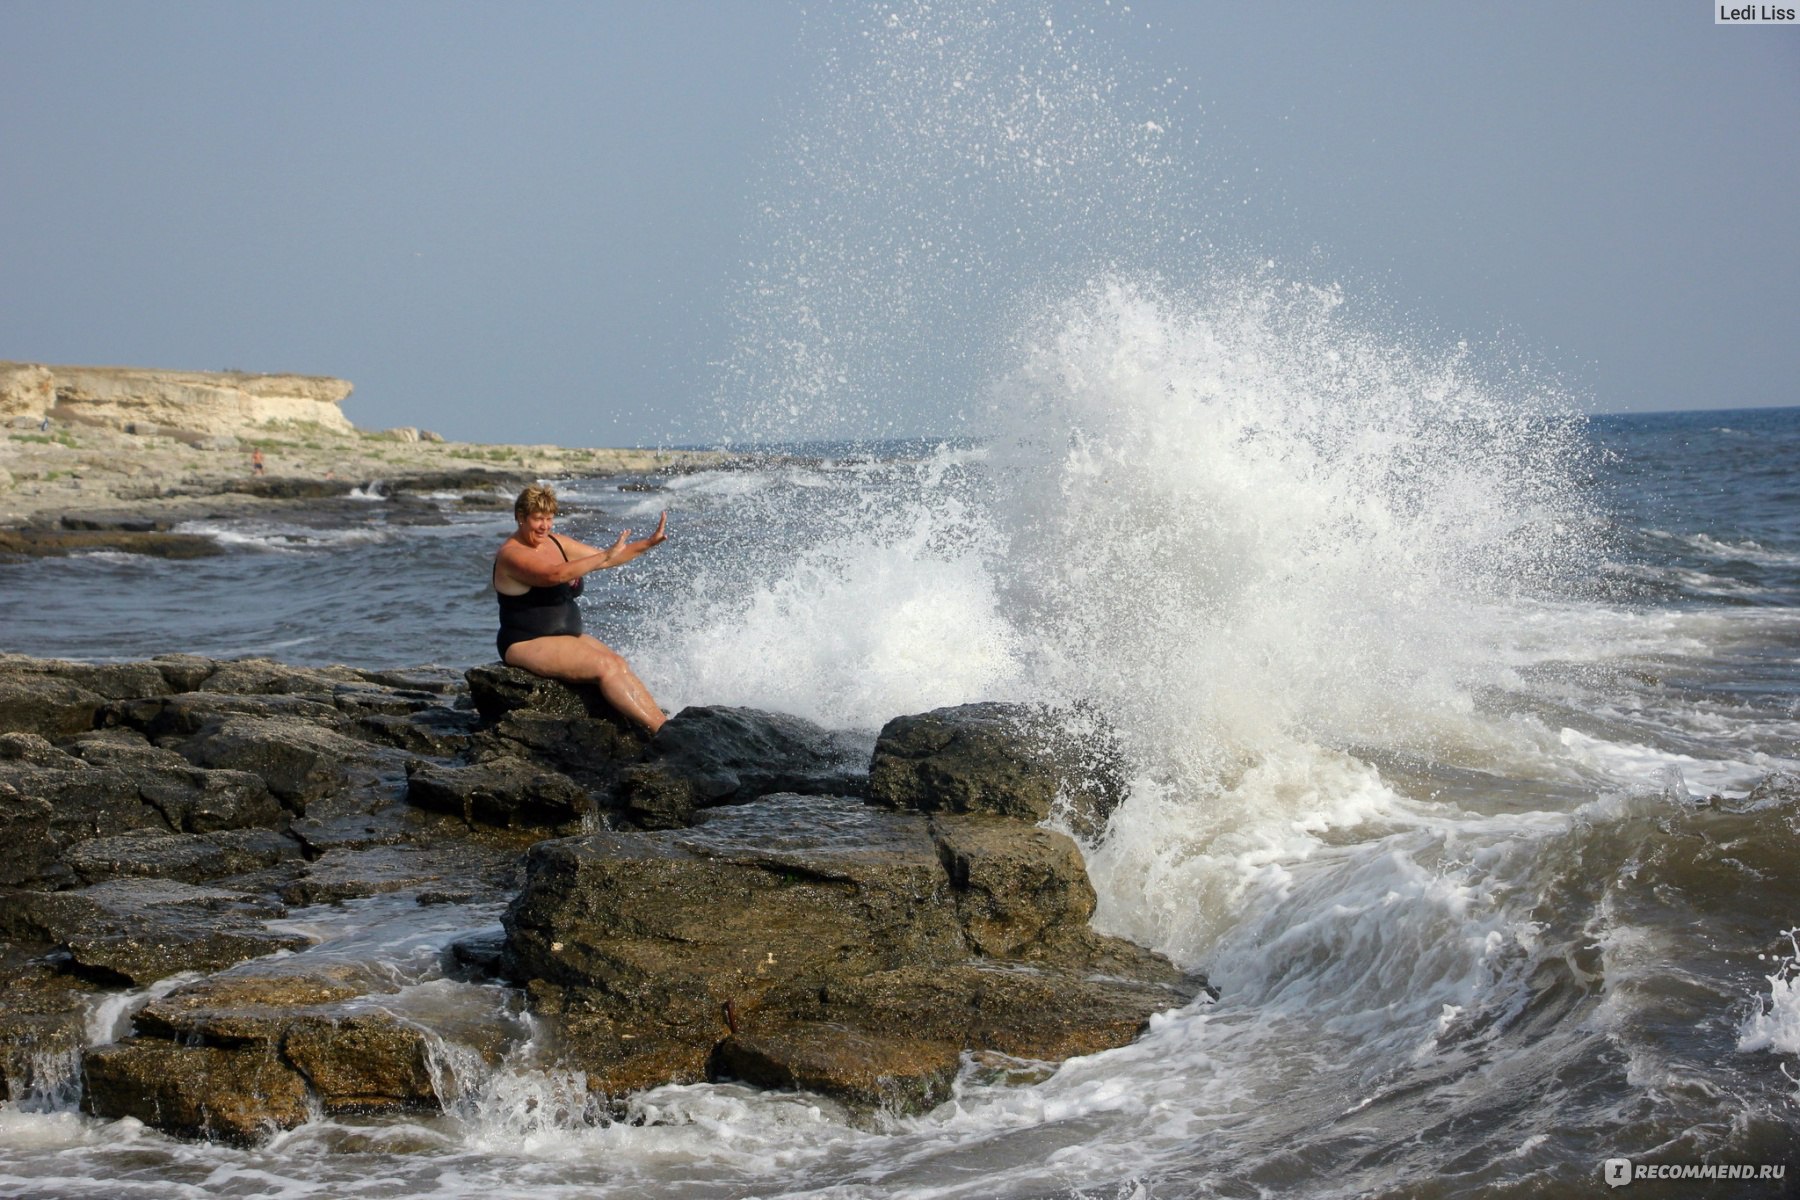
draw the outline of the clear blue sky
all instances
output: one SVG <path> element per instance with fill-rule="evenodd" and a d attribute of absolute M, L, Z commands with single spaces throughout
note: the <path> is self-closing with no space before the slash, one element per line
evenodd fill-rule
<path fill-rule="evenodd" d="M 930 140 L 926 129 L 845 129 L 841 89 L 857 86 L 857 40 L 882 24 L 873 7 L 755 3 L 123 3 L 5 0 L 0 14 L 0 359 L 335 374 L 357 384 L 345 412 L 362 427 L 420 424 L 454 438 L 600 445 L 701 442 L 719 431 L 714 401 L 757 265 L 776 252 L 765 210 L 771 196 L 794 200 L 796 146 L 841 136 L 879 157 L 870 139 Z M 1118 77 L 1125 109 L 1155 93 L 1193 225 L 1379 302 L 1432 336 L 1499 338 L 1604 412 L 1800 403 L 1800 28 L 1717 28 L 1706 1 L 1466 4 L 1134 3 L 1047 6 L 1062 36 L 1046 86 Z M 1000 28 L 988 45 L 997 74 L 1046 61 L 998 62 L 1042 23 L 1042 5 L 964 6 Z M 893 396 L 884 432 L 950 433 L 956 398 L 924 393 Z M 866 176 L 877 187 L 904 187 L 905 154 Z"/>

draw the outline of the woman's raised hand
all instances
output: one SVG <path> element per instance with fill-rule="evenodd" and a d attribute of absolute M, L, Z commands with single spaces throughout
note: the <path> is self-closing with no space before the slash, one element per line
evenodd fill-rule
<path fill-rule="evenodd" d="M 663 510 L 659 518 L 659 522 L 654 533 L 644 541 L 645 549 L 661 544 L 666 538 L 667 511 Z"/>

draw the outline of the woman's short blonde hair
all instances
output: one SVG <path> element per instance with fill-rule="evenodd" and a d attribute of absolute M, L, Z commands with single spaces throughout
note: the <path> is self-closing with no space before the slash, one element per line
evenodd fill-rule
<path fill-rule="evenodd" d="M 533 484 L 524 489 L 516 499 L 514 507 L 515 520 L 524 521 L 528 515 L 541 514 L 557 515 L 558 503 L 554 490 L 550 486 Z"/>

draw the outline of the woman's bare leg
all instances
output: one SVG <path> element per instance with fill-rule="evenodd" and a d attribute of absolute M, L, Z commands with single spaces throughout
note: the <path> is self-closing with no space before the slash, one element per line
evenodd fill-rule
<path fill-rule="evenodd" d="M 541 637 L 517 643 L 506 651 L 506 663 L 546 677 L 572 682 L 598 684 L 602 694 L 615 709 L 653 734 L 663 725 L 666 719 L 645 686 L 621 656 L 590 635 Z"/>

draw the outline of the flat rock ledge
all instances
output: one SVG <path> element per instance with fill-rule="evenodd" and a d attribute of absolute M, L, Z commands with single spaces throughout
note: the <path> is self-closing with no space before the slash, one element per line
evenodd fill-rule
<path fill-rule="evenodd" d="M 383 1114 L 451 1109 L 495 1071 L 556 1068 L 578 1073 L 606 1100 L 663 1083 L 726 1079 L 829 1096 L 859 1123 L 935 1106 L 962 1075 L 1032 1081 L 1061 1059 L 1130 1043 L 1156 1012 L 1191 1002 L 1207 985 L 1147 950 L 1088 928 L 1095 901 L 1073 833 L 1098 837 L 1124 788 L 1112 743 L 1078 716 L 982 704 L 899 718 L 875 737 L 739 707 L 690 707 L 649 739 L 615 717 L 598 695 L 501 666 L 380 671 L 169 655 L 144 662 L 89 664 L 0 655 L 0 989 L 0 1099 L 79 1106 L 98 1117 L 133 1117 L 174 1135 L 251 1142 L 324 1113 Z M 321 952 L 294 909 L 351 902 L 423 905 L 446 930 L 468 929 L 405 980 L 378 953 Z M 430 1008 L 409 1008 L 412 985 L 438 980 Z"/>

